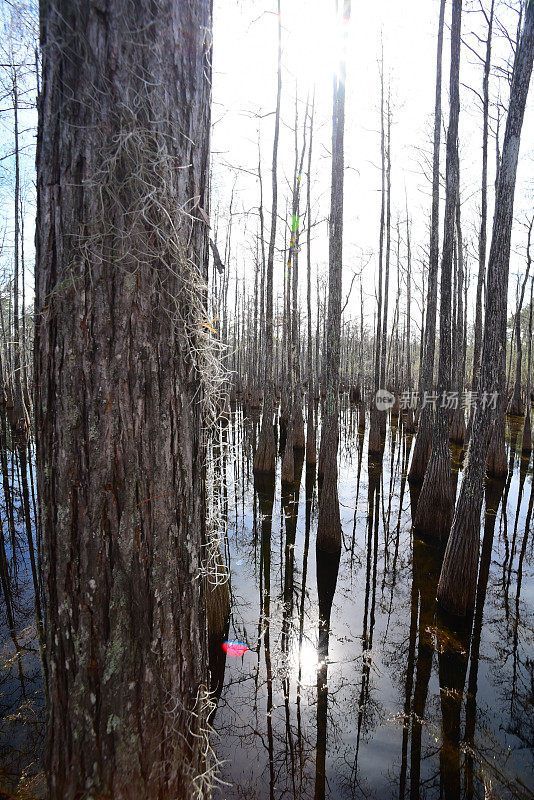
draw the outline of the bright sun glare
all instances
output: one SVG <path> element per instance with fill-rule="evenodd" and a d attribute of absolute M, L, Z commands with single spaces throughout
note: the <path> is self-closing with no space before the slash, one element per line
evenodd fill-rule
<path fill-rule="evenodd" d="M 303 639 L 299 660 L 299 645 L 297 640 L 294 655 L 294 667 L 297 677 L 300 663 L 301 672 L 300 685 L 315 685 L 317 678 L 317 669 L 318 665 L 317 650 L 313 643 L 307 639 Z"/>
<path fill-rule="evenodd" d="M 286 18 L 282 17 L 282 25 L 289 30 L 290 36 L 284 47 L 284 61 L 289 71 L 296 75 L 300 86 L 310 88 L 324 80 L 330 81 L 338 67 L 343 37 L 344 24 L 341 18 L 330 10 L 319 7 L 316 2 L 310 2 L 305 15 L 297 17 L 292 9 L 286 12 Z"/>

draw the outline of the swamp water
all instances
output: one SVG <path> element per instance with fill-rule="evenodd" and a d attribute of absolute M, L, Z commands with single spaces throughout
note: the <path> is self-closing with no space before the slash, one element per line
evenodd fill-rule
<path fill-rule="evenodd" d="M 532 468 L 521 454 L 522 421 L 508 421 L 507 442 L 510 470 L 506 484 L 487 483 L 481 533 L 481 558 L 474 619 L 464 628 L 436 614 L 435 597 L 443 552 L 411 534 L 411 520 L 417 499 L 406 479 L 413 439 L 399 424 L 389 425 L 382 463 L 368 462 L 366 437 L 358 433 L 358 408 L 345 406 L 341 421 L 339 485 L 343 539 L 340 561 L 316 552 L 317 484 L 297 461 L 295 486 L 289 491 L 280 487 L 279 466 L 275 486 L 254 490 L 252 455 L 259 422 L 236 411 L 230 420 L 223 445 L 228 515 L 228 544 L 231 572 L 231 605 L 229 638 L 246 642 L 250 649 L 242 658 L 226 658 L 221 694 L 213 720 L 216 754 L 223 762 L 221 778 L 229 783 L 215 796 L 230 800 L 389 798 L 534 798 L 534 490 Z M 458 449 L 453 450 L 456 481 L 460 464 Z"/>
<path fill-rule="evenodd" d="M 218 463 L 214 484 L 227 534 L 223 553 L 230 566 L 231 607 L 227 638 L 245 642 L 249 649 L 242 657 L 226 657 L 220 640 L 211 654 L 218 705 L 212 718 L 214 750 L 219 761 L 222 784 L 213 794 L 221 800 L 348 800 L 352 798 L 534 798 L 534 491 L 532 466 L 521 454 L 521 421 L 507 421 L 507 442 L 510 471 L 506 483 L 488 482 L 481 528 L 481 555 L 475 614 L 470 624 L 462 628 L 436 614 L 435 597 L 442 552 L 411 534 L 412 511 L 417 500 L 406 479 L 413 437 L 405 434 L 402 423 L 389 425 L 382 462 L 368 462 L 366 437 L 358 433 L 358 408 L 344 405 L 341 419 L 339 485 L 343 539 L 340 559 L 316 554 L 317 483 L 297 458 L 295 487 L 281 491 L 279 469 L 274 486 L 253 487 L 252 456 L 260 420 L 246 416 L 239 406 L 219 429 Z M 42 797 L 44 789 L 40 760 L 44 739 L 44 713 L 40 668 L 31 608 L 31 580 L 22 563 L 18 577 L 17 638 L 11 638 L 1 609 L 0 720 L 0 789 L 16 797 Z M 455 479 L 460 453 L 454 448 Z"/>

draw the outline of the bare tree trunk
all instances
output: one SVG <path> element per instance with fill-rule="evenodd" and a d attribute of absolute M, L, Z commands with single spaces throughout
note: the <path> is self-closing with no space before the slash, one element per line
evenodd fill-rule
<path fill-rule="evenodd" d="M 504 386 L 504 362 L 500 356 L 506 344 L 507 302 L 511 234 L 516 176 L 521 132 L 534 56 L 534 3 L 529 2 L 526 7 L 523 31 L 516 54 L 497 193 L 488 268 L 482 362 L 479 383 L 479 398 L 502 393 Z M 471 437 L 453 524 L 446 550 L 438 590 L 438 600 L 445 609 L 460 616 L 471 613 L 474 606 L 479 552 L 480 524 L 484 477 L 484 466 L 492 416 L 491 403 L 481 401 L 476 404 Z"/>
<path fill-rule="evenodd" d="M 432 201 L 430 227 L 430 250 L 428 284 L 428 294 L 424 340 L 424 355 L 422 381 L 422 391 L 431 394 L 433 386 L 436 329 L 437 289 L 439 258 L 439 195 L 440 175 L 439 171 L 441 136 L 441 100 L 443 39 L 445 0 L 441 0 L 438 30 L 434 125 L 432 188 Z M 417 434 L 409 474 L 409 480 L 414 483 L 421 483 L 424 478 L 431 450 L 433 414 L 432 404 L 428 403 L 421 408 Z"/>
<path fill-rule="evenodd" d="M 15 636 L 15 621 L 13 609 L 13 604 L 11 588 L 11 582 L 9 572 L 9 567 L 5 549 L 3 522 L 0 508 L 0 585 L 4 601 L 8 626 L 11 635 Z"/>
<path fill-rule="evenodd" d="M 205 798 L 209 793 L 206 720 L 208 715 L 206 621 L 200 554 L 205 541 L 203 515 L 204 473 L 201 456 L 202 325 L 206 312 L 203 287 L 207 280 L 207 230 L 210 111 L 211 7 L 209 0 L 159 0 L 150 6 L 137 0 L 109 0 L 104 11 L 97 4 L 73 4 L 68 0 L 50 0 L 41 4 L 41 42 L 43 49 L 43 83 L 40 101 L 37 164 L 37 225 L 35 395 L 39 495 L 42 519 L 50 707 L 47 756 L 50 800 L 112 797 L 118 800 L 170 797 Z"/>
<path fill-rule="evenodd" d="M 380 382 L 381 378 L 382 326 L 383 278 L 384 234 L 385 220 L 386 196 L 386 153 L 384 115 L 384 62 L 382 50 L 380 73 L 381 91 L 381 207 L 379 237 L 378 292 L 374 366 L 374 395 L 370 400 L 370 422 L 368 446 L 369 455 L 380 455 L 383 451 L 384 443 L 382 433 L 384 428 L 385 412 L 377 408 L 376 399 L 376 394 L 381 387 Z"/>
<path fill-rule="evenodd" d="M 291 241 L 285 275 L 284 286 L 284 371 L 282 396 L 281 439 L 284 444 L 281 469 L 281 479 L 283 484 L 293 484 L 295 475 L 294 469 L 293 426 L 293 388 L 294 384 L 293 375 L 292 325 L 291 302 L 291 281 L 292 277 L 291 262 L 291 257 L 293 246 L 293 230 L 290 231 Z M 285 241 L 284 252 L 286 252 L 287 237 L 285 234 Z"/>
<path fill-rule="evenodd" d="M 534 276 L 531 280 L 530 303 L 529 316 L 528 339 L 527 370 L 526 408 L 526 413 L 524 423 L 522 441 L 522 452 L 526 455 L 530 455 L 532 448 L 531 409 L 531 368 L 533 317 L 533 304 Z M 527 257 L 530 261 L 530 252 Z"/>
<path fill-rule="evenodd" d="M 306 459 L 308 465 L 314 466 L 317 460 L 316 449 L 316 430 L 314 422 L 314 399 L 315 395 L 314 384 L 313 358 L 312 347 L 313 343 L 312 336 L 311 284 L 311 177 L 313 133 L 315 98 L 313 99 L 311 111 L 309 118 L 309 139 L 306 195 L 307 239 L 307 359 L 307 371 L 308 389 L 307 412 Z"/>
<path fill-rule="evenodd" d="M 494 7 L 494 0 L 491 0 L 489 15 L 483 78 L 483 125 L 482 158 L 481 205 L 481 213 L 479 237 L 479 247 L 478 258 L 479 262 L 477 284 L 474 336 L 473 359 L 472 390 L 477 389 L 480 366 L 480 360 L 482 336 L 482 295 L 485 277 L 487 238 L 487 202 L 488 146 L 489 114 L 489 80 L 491 65 L 492 36 Z M 471 418 L 470 416 L 469 434 L 471 425 Z"/>
<path fill-rule="evenodd" d="M 463 394 L 465 365 L 464 352 L 465 347 L 464 328 L 463 294 L 464 288 L 464 265 L 463 242 L 461 223 L 461 212 L 459 192 L 458 193 L 455 216 L 456 220 L 457 264 L 457 283 L 456 292 L 457 300 L 455 334 L 453 342 L 455 373 L 455 378 L 453 385 L 457 399 L 455 408 L 452 417 L 450 432 L 450 440 L 460 445 L 464 443 L 466 433 L 465 414 L 461 399 Z"/>
<path fill-rule="evenodd" d="M 385 229 L 386 237 L 385 270 L 383 296 L 383 308 L 381 354 L 380 383 L 382 388 L 388 388 L 388 380 L 389 376 L 386 369 L 386 356 L 388 332 L 388 314 L 389 282 L 391 251 L 391 120 L 390 97 L 390 89 L 388 86 L 387 115 L 386 160 L 386 212 Z M 382 433 L 385 434 L 385 415 L 382 415 Z"/>
<path fill-rule="evenodd" d="M 406 388 L 410 395 L 413 389 L 411 351 L 411 229 L 411 221 L 409 217 L 407 202 L 406 205 L 406 225 L 407 247 L 407 270 L 406 279 L 407 291 L 406 316 Z M 406 416 L 406 429 L 408 433 L 413 434 L 415 429 L 412 404 L 410 402 Z"/>
<path fill-rule="evenodd" d="M 516 366 L 514 386 L 514 390 L 508 406 L 508 413 L 512 415 L 523 415 L 524 411 L 522 396 L 522 352 L 521 329 L 521 314 L 525 290 L 529 275 L 531 263 L 530 254 L 530 248 L 531 238 L 534 221 L 534 216 L 533 216 L 528 229 L 527 244 L 527 266 L 521 287 L 516 310 L 515 319 L 516 359 Z"/>
<path fill-rule="evenodd" d="M 291 345 L 292 353 L 293 385 L 292 410 L 293 434 L 293 447 L 298 450 L 304 450 L 305 444 L 304 420 L 302 406 L 302 393 L 299 351 L 300 339 L 298 296 L 300 217 L 300 192 L 306 144 L 306 125 L 308 114 L 308 102 L 307 100 L 304 116 L 302 147 L 299 161 L 298 146 L 298 118 L 296 114 L 295 123 L 295 172 L 293 190 L 293 212 L 292 221 L 293 233 L 292 260 L 292 341 Z M 296 110 L 298 107 L 298 102 L 296 97 Z"/>
<path fill-rule="evenodd" d="M 329 552 L 338 552 L 341 548 L 341 528 L 337 481 L 338 475 L 337 462 L 339 434 L 339 381 L 342 277 L 343 216 L 344 162 L 345 88 L 345 62 L 347 31 L 351 10 L 351 0 L 344 0 L 343 7 L 344 33 L 339 73 L 334 79 L 333 104 L 331 194 L 329 237 L 329 279 L 325 417 L 323 423 L 321 449 L 324 459 L 324 474 L 319 509 L 317 532 L 317 548 Z"/>
<path fill-rule="evenodd" d="M 453 0 L 451 35 L 450 100 L 449 122 L 447 136 L 446 175 L 446 194 L 443 249 L 441 269 L 440 327 L 439 367 L 438 372 L 438 399 L 432 435 L 432 450 L 420 495 L 414 524 L 418 532 L 441 539 L 448 534 L 453 517 L 454 501 L 449 444 L 450 411 L 444 400 L 451 387 L 451 276 L 455 235 L 455 227 L 459 180 L 458 129 L 460 107 L 459 88 L 462 0 Z"/>
<path fill-rule="evenodd" d="M 260 349 L 258 361 L 258 378 L 259 394 L 260 402 L 264 397 L 264 392 L 262 387 L 263 379 L 265 372 L 265 293 L 266 271 L 265 236 L 264 211 L 263 208 L 263 182 L 261 168 L 261 153 L 259 135 L 258 133 L 258 179 L 260 192 L 259 213 L 261 252 L 261 286 L 259 331 Z"/>
<path fill-rule="evenodd" d="M 362 282 L 360 277 L 360 333 L 359 356 L 359 377 L 360 399 L 358 426 L 359 431 L 363 432 L 365 429 L 366 416 L 365 411 L 365 385 L 364 362 L 363 347 L 364 349 L 364 315 L 363 292 Z"/>
<path fill-rule="evenodd" d="M 274 476 L 275 468 L 276 449 L 273 424 L 274 400 L 275 386 L 273 364 L 273 285 L 274 255 L 276 236 L 278 196 L 277 163 L 280 122 L 281 78 L 281 37 L 280 0 L 278 0 L 278 44 L 277 67 L 277 92 L 272 161 L 272 199 L 270 235 L 267 262 L 265 329 L 265 346 L 266 351 L 265 366 L 264 398 L 262 423 L 254 459 L 254 473 L 259 476 Z"/>

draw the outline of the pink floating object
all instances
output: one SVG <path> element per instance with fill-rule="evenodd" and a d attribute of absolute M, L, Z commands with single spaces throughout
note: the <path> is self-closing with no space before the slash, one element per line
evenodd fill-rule
<path fill-rule="evenodd" d="M 247 645 L 241 642 L 235 641 L 227 641 L 222 644 L 224 651 L 230 656 L 236 657 L 243 656 L 245 652 L 249 649 Z"/>

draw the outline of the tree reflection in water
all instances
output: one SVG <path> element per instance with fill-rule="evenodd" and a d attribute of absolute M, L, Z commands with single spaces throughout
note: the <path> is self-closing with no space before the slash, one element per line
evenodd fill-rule
<path fill-rule="evenodd" d="M 230 567 L 230 612 L 221 639 L 210 647 L 211 684 L 218 707 L 212 718 L 217 756 L 224 761 L 221 778 L 228 783 L 214 794 L 224 800 L 351 800 L 355 798 L 482 799 L 490 789 L 501 800 L 533 797 L 534 685 L 534 560 L 534 489 L 531 463 L 521 455 L 517 426 L 510 422 L 507 437 L 510 472 L 505 483 L 487 482 L 481 534 L 481 553 L 474 618 L 460 629 L 454 621 L 437 616 L 434 602 L 443 552 L 411 534 L 412 511 L 417 503 L 417 491 L 406 480 L 413 441 L 402 415 L 388 427 L 382 460 L 367 460 L 367 439 L 358 427 L 358 408 L 341 407 L 339 498 L 344 536 L 339 559 L 316 551 L 317 485 L 314 472 L 295 459 L 295 483 L 281 491 L 279 482 L 253 485 L 252 457 L 259 424 L 238 406 L 220 427 L 215 448 L 214 490 L 221 518 L 229 524 L 220 551 Z M 0 691 L 4 739 L 0 768 L 5 784 L 23 769 L 37 788 L 43 725 L 38 656 L 30 628 L 11 632 L 5 625 Z M 221 644 L 225 638 L 245 641 L 250 649 L 242 658 L 225 659 Z M 452 447 L 454 467 L 461 470 L 459 449 Z M 22 608 L 26 598 L 21 590 L 16 600 Z"/>
<path fill-rule="evenodd" d="M 382 459 L 367 461 L 367 439 L 358 430 L 357 409 L 344 405 L 340 438 L 340 497 L 344 542 L 339 560 L 315 550 L 317 500 L 315 474 L 296 460 L 295 484 L 281 492 L 279 484 L 254 488 L 247 477 L 257 425 L 235 410 L 235 429 L 244 431 L 243 443 L 228 442 L 228 495 L 235 498 L 228 518 L 232 571 L 233 600 L 231 638 L 257 628 L 259 645 L 248 661 L 227 663 L 217 723 L 219 757 L 226 759 L 222 777 L 232 785 L 220 791 L 224 798 L 408 798 L 483 798 L 490 783 L 497 798 L 529 797 L 534 790 L 532 754 L 528 747 L 534 727 L 531 698 L 533 614 L 532 520 L 533 516 L 532 467 L 520 455 L 513 425 L 507 434 L 511 472 L 506 484 L 487 483 L 475 615 L 463 627 L 436 614 L 435 598 L 443 551 L 412 535 L 411 516 L 418 493 L 406 480 L 413 441 L 402 415 L 389 426 Z M 460 451 L 453 446 L 454 481 L 461 466 Z"/>

